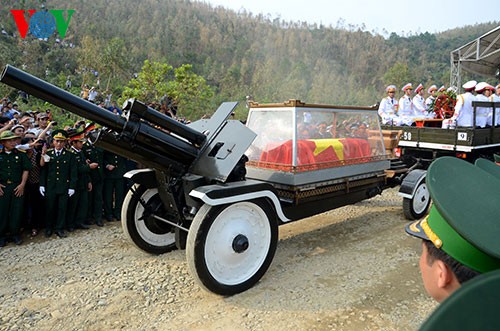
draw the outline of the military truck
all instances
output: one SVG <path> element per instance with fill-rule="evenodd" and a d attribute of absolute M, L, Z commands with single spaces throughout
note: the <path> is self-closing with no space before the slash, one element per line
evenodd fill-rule
<path fill-rule="evenodd" d="M 385 125 L 381 128 L 387 132 L 397 132 L 398 139 L 397 146 L 393 148 L 392 153 L 394 157 L 393 163 L 400 162 L 409 170 L 403 177 L 399 192 L 403 199 L 403 210 L 406 218 L 410 220 L 422 218 L 427 213 L 430 203 L 430 198 L 425 181 L 426 170 L 432 161 L 442 156 L 451 156 L 460 158 L 473 163 L 478 157 L 493 160 L 493 154 L 500 154 L 500 125 L 495 123 L 490 127 L 485 128 L 473 127 L 452 127 L 442 128 L 442 120 L 438 119 L 416 119 L 416 126 L 395 126 Z M 500 102 L 473 102 L 474 116 L 478 107 L 491 107 L 494 114 L 500 110 Z"/>
<path fill-rule="evenodd" d="M 452 115 L 442 116 L 442 111 L 440 118 L 415 120 L 415 126 L 382 126 L 383 132 L 397 138 L 392 140 L 394 145 L 392 151 L 393 157 L 392 164 L 401 163 L 402 168 L 407 167 L 409 171 L 401 176 L 402 181 L 399 194 L 403 197 L 403 207 L 405 216 L 409 219 L 417 219 L 423 217 L 428 211 L 430 199 L 425 182 L 426 170 L 432 161 L 441 156 L 453 156 L 472 162 L 479 158 L 493 159 L 493 154 L 500 154 L 500 123 L 495 123 L 489 128 L 478 128 L 474 125 L 468 128 L 443 125 L 443 120 Z M 454 50 L 450 54 L 451 71 L 450 75 L 451 79 L 450 85 L 458 90 L 462 86 L 461 75 L 463 70 L 473 74 L 494 79 L 498 82 L 500 78 L 500 25 L 490 31 Z M 475 119 L 476 107 L 492 107 L 494 120 L 500 109 L 500 102 L 473 102 L 474 114 Z M 446 109 L 452 113 L 453 109 Z"/>

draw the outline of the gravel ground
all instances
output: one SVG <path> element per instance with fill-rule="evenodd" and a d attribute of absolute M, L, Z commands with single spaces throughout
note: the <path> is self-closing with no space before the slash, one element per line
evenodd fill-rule
<path fill-rule="evenodd" d="M 402 213 L 401 200 L 394 188 L 372 199 L 280 227 L 280 240 L 274 261 L 264 277 L 255 287 L 241 294 L 225 298 L 204 291 L 197 286 L 188 272 L 184 251 L 176 251 L 159 256 L 153 256 L 139 250 L 125 239 L 119 223 L 106 223 L 105 227 L 72 233 L 67 239 L 37 237 L 33 239 L 26 238 L 22 246 L 10 245 L 0 250 L 0 329 L 5 330 L 304 330 L 415 330 L 436 305 L 426 294 L 421 283 L 418 266 L 421 242 L 404 234 L 405 221 Z"/>

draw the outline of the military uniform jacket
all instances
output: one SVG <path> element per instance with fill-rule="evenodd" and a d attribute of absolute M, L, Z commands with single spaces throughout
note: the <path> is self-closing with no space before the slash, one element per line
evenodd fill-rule
<path fill-rule="evenodd" d="M 431 96 L 428 97 L 425 102 L 426 108 L 429 109 L 432 103 L 433 103 L 436 98 L 435 97 L 431 95 Z"/>
<path fill-rule="evenodd" d="M 6 153 L 4 149 L 0 154 L 0 184 L 7 185 L 13 184 L 17 184 L 21 183 L 22 177 L 23 172 L 32 168 L 31 162 L 30 161 L 25 153 L 16 149 L 14 149 L 10 154 Z"/>
<path fill-rule="evenodd" d="M 50 161 L 45 163 L 45 165 L 41 168 L 40 181 L 40 186 L 45 186 L 47 192 L 52 192 L 58 194 L 66 194 L 69 189 L 75 189 L 77 180 L 77 169 L 75 155 L 67 150 L 63 149 L 60 156 L 56 156 L 55 150 L 51 148 L 46 154 L 50 157 Z"/>
<path fill-rule="evenodd" d="M 425 99 L 420 95 L 418 94 L 414 96 L 412 103 L 413 103 L 415 115 L 418 117 L 418 116 L 425 117 L 427 114 L 427 109 L 425 103 Z"/>
<path fill-rule="evenodd" d="M 90 177 L 92 182 L 95 183 L 102 181 L 104 178 L 104 163 L 103 158 L 104 152 L 101 148 L 97 147 L 93 144 L 85 143 L 83 149 L 85 156 L 91 163 L 98 163 L 99 167 L 95 169 L 90 169 Z"/>
<path fill-rule="evenodd" d="M 90 168 L 86 161 L 84 153 L 82 150 L 78 151 L 72 147 L 69 151 L 75 155 L 75 159 L 76 163 L 77 173 L 76 190 L 86 190 L 90 181 L 90 175 L 89 177 Z"/>
<path fill-rule="evenodd" d="M 400 116 L 404 116 L 411 117 L 415 116 L 414 106 L 412 100 L 409 96 L 405 95 L 399 99 L 399 108 L 398 115 Z"/>
<path fill-rule="evenodd" d="M 465 93 L 457 96 L 457 102 L 456 102 L 454 115 L 452 117 L 456 122 L 457 126 L 470 127 L 473 125 L 473 112 L 472 101 L 475 101 L 475 97 L 470 91 Z"/>
<path fill-rule="evenodd" d="M 500 109 L 496 109 L 495 112 L 495 126 L 496 126 L 500 125 Z M 495 94 L 493 94 L 490 98 L 492 102 L 500 102 L 500 96 Z"/>
<path fill-rule="evenodd" d="M 397 115 L 396 113 L 398 109 L 398 102 L 395 98 L 391 98 L 388 96 L 384 98 L 383 98 L 379 106 L 378 113 L 382 120 L 383 125 L 384 124 L 390 124 L 394 119 Z M 400 124 L 395 122 L 395 126 Z"/>
<path fill-rule="evenodd" d="M 110 152 L 105 151 L 103 155 L 105 171 L 104 169 L 105 178 L 110 179 L 117 179 L 122 178 L 126 171 L 126 161 L 127 159 L 123 157 Z M 116 166 L 114 170 L 110 171 L 106 169 L 107 165 L 111 165 Z"/>

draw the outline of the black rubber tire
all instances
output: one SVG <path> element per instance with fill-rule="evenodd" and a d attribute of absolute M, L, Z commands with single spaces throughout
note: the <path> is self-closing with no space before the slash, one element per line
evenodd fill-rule
<path fill-rule="evenodd" d="M 403 198 L 403 210 L 405 218 L 409 220 L 417 220 L 422 218 L 428 213 L 431 201 L 430 195 L 428 192 L 425 180 L 424 180 L 418 184 L 416 192 L 413 198 Z M 415 209 L 418 204 L 418 210 Z"/>
<path fill-rule="evenodd" d="M 146 204 L 163 204 L 156 189 L 147 189 L 142 185 L 136 184 L 132 187 L 136 192 L 136 194 L 129 190 L 123 202 L 122 209 L 122 228 L 126 236 L 140 249 L 152 254 L 161 254 L 169 252 L 176 249 L 175 236 L 173 226 L 161 221 L 154 219 L 150 217 L 145 220 L 141 220 L 142 214 L 144 208 L 139 201 L 140 197 L 144 200 Z"/>
<path fill-rule="evenodd" d="M 278 240 L 278 226 L 274 209 L 271 204 L 264 199 L 255 199 L 257 200 L 245 201 L 213 207 L 204 204 L 195 216 L 189 231 L 187 240 L 186 253 L 189 269 L 195 280 L 202 288 L 213 293 L 225 296 L 233 295 L 244 291 L 255 285 L 263 276 L 271 264 L 275 253 Z M 239 228 L 236 236 L 232 233 L 234 229 L 229 229 L 228 234 L 222 233 L 220 242 L 224 243 L 207 249 L 214 251 L 222 247 L 224 254 L 213 254 L 208 260 L 217 260 L 212 264 L 217 271 L 212 273 L 207 262 L 206 250 L 207 238 L 214 233 L 220 234 L 226 225 L 234 225 L 235 229 Z M 252 224 L 243 218 L 247 215 L 266 216 L 259 218 L 260 222 L 258 227 L 261 231 L 258 235 L 254 234 L 259 231 L 248 231 Z M 235 242 L 239 236 L 248 239 L 246 248 L 239 252 L 235 248 Z M 243 279 L 238 279 L 226 282 L 220 278 L 231 277 L 243 273 Z M 260 239 L 269 237 L 268 242 L 264 243 L 268 247 L 262 247 L 262 242 L 254 239 Z M 223 260 L 226 255 L 231 257 L 230 261 Z M 221 265 L 227 265 L 232 271 L 225 269 Z M 239 219 L 235 219 L 235 215 L 244 215 Z M 224 221 L 224 215 L 231 216 Z M 228 265 L 238 259 L 233 265 Z M 251 220 L 258 220 L 257 216 Z M 216 223 L 215 230 L 211 230 Z M 217 272 L 225 274 L 219 276 Z M 255 211 L 254 215 L 249 211 Z M 246 226 L 240 226 L 241 222 Z"/>

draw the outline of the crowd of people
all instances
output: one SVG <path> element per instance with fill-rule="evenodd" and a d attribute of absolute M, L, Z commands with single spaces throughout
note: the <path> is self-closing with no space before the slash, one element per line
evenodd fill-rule
<path fill-rule="evenodd" d="M 324 121 L 316 124 L 310 123 L 302 123 L 298 125 L 297 130 L 298 139 L 321 139 L 344 138 L 357 138 L 368 139 L 368 130 L 369 126 L 366 122 L 356 121 L 349 121 L 345 120 L 337 124 L 334 123 L 330 124 Z"/>
<path fill-rule="evenodd" d="M 53 130 L 57 125 L 52 119 L 51 111 L 21 112 L 5 97 L 1 106 L 0 129 L 0 248 L 11 242 L 20 245 L 25 234 L 35 238 L 42 229 L 46 237 L 50 237 L 54 234 L 61 238 L 67 237 L 67 232 L 72 232 L 78 229 L 89 229 L 90 225 L 104 226 L 104 221 L 120 221 L 121 207 L 127 184 L 122 174 L 136 166 L 133 162 L 95 146 L 85 135 L 96 127 L 83 121 L 77 121 L 74 126 Z"/>
<path fill-rule="evenodd" d="M 0 104 L 0 248 L 11 242 L 20 245 L 25 231 L 32 237 L 38 236 L 39 231 L 44 230 L 46 238 L 54 234 L 62 238 L 76 229 L 88 229 L 90 225 L 104 226 L 104 221 L 120 220 L 121 207 L 127 185 L 123 176 L 125 172 L 138 166 L 135 162 L 96 147 L 84 136 L 94 128 L 83 121 L 78 121 L 71 127 L 55 130 L 58 126 L 50 109 L 22 111 L 17 103 L 4 96 Z M 100 89 L 99 75 L 95 70 L 89 70 L 95 77 L 95 87 L 82 83 L 80 97 L 119 116 L 123 113 L 115 101 L 111 100 L 112 95 Z M 190 123 L 186 118 L 177 118 L 177 101 L 167 95 L 156 102 L 149 102 L 148 106 L 183 123 Z M 21 91 L 18 99 L 24 104 L 28 103 L 29 95 Z M 68 90 L 73 86 L 69 75 L 64 88 Z"/>
<path fill-rule="evenodd" d="M 379 106 L 378 113 L 383 124 L 388 125 L 414 125 L 416 119 L 435 119 L 438 113 L 435 107 L 436 98 L 441 94 L 446 92 L 455 91 L 453 87 L 446 89 L 443 85 L 438 89 L 436 85 L 430 86 L 427 90 L 427 98 L 424 98 L 425 87 L 420 83 L 415 89 L 415 93 L 413 96 L 413 87 L 410 82 L 402 87 L 403 94 L 398 100 L 396 97 L 396 85 L 388 85 L 386 89 L 387 96 L 382 99 Z M 500 111 L 495 111 L 495 117 L 493 117 L 493 108 L 489 107 L 477 107 L 475 117 L 472 101 L 479 101 L 500 102 L 500 83 L 495 87 L 485 82 L 468 81 L 462 86 L 465 91 L 463 94 L 457 95 L 453 113 L 443 121 L 443 127 L 471 127 L 473 126 L 482 128 L 494 125 L 496 126 L 500 125 Z"/>

